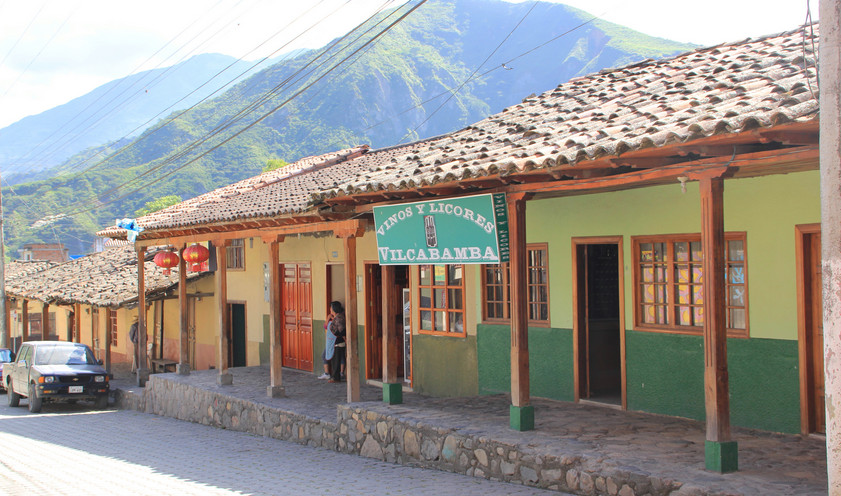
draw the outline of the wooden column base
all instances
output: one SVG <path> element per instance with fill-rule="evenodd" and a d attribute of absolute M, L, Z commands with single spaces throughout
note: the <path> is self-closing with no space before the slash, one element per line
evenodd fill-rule
<path fill-rule="evenodd" d="M 233 379 L 232 374 L 226 371 L 227 372 L 220 373 L 217 377 L 217 385 L 232 385 L 233 381 Z"/>
<path fill-rule="evenodd" d="M 511 429 L 519 431 L 527 431 L 534 430 L 534 410 L 533 406 L 520 406 L 510 405 L 510 425 Z"/>
<path fill-rule="evenodd" d="M 267 388 L 267 396 L 273 398 L 277 398 L 286 397 L 285 387 L 281 386 L 272 386 L 270 384 Z"/>
<path fill-rule="evenodd" d="M 146 382 L 149 380 L 150 374 L 150 369 L 143 367 L 145 368 L 138 368 L 136 372 L 137 385 L 140 387 L 145 387 Z"/>
<path fill-rule="evenodd" d="M 189 363 L 180 363 L 176 364 L 176 373 L 179 375 L 190 375 L 191 370 L 190 367 Z"/>
<path fill-rule="evenodd" d="M 383 383 L 383 402 L 390 404 L 402 404 L 402 383 Z"/>
<path fill-rule="evenodd" d="M 738 470 L 738 450 L 736 441 L 721 442 L 711 441 L 705 441 L 705 464 L 707 470 L 723 473 L 734 472 Z"/>

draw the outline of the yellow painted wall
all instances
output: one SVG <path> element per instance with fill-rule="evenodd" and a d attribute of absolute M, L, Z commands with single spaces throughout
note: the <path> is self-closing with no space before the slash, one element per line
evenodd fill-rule
<path fill-rule="evenodd" d="M 689 182 L 685 195 L 678 184 L 609 193 L 530 201 L 527 205 L 527 242 L 549 242 L 550 315 L 552 328 L 572 328 L 571 237 L 623 235 L 625 263 L 625 303 L 627 328 L 633 328 L 633 251 L 632 236 L 665 234 L 700 233 L 700 197 L 697 183 Z M 820 222 L 819 176 L 817 171 L 806 172 L 747 179 L 725 180 L 725 231 L 747 231 L 747 257 L 750 333 L 751 337 L 786 339 L 796 339 L 797 330 L 795 287 L 795 225 Z"/>
<path fill-rule="evenodd" d="M 263 341 L 263 315 L 269 314 L 269 304 L 264 297 L 264 274 L 263 263 L 268 261 L 268 246 L 259 238 L 245 238 L 245 269 L 227 269 L 227 295 L 229 303 L 244 303 L 246 315 L 246 363 L 250 366 L 259 364 L 259 346 Z"/>

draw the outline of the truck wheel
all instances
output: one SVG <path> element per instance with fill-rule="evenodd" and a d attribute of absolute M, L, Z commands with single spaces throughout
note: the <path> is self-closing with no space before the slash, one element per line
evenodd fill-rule
<path fill-rule="evenodd" d="M 108 406 L 108 396 L 106 395 L 101 395 L 96 398 L 95 401 L 94 405 L 95 409 L 99 410 L 103 410 L 107 408 Z"/>
<path fill-rule="evenodd" d="M 36 393 L 36 389 L 34 384 L 30 384 L 28 393 L 28 408 L 31 413 L 37 413 L 41 411 L 42 403 L 42 399 L 37 397 Z"/>
<path fill-rule="evenodd" d="M 20 395 L 14 391 L 12 381 L 10 380 L 7 386 L 8 403 L 10 407 L 19 407 Z"/>

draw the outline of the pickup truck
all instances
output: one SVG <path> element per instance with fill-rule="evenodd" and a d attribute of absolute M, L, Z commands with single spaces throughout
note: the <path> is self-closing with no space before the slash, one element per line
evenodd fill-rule
<path fill-rule="evenodd" d="M 107 407 L 108 397 L 110 387 L 108 375 L 89 347 L 84 344 L 58 341 L 29 341 L 22 344 L 14 361 L 4 365 L 4 379 L 10 407 L 18 407 L 21 396 L 28 398 L 29 411 L 35 413 L 40 412 L 43 402 L 52 402 L 84 400 L 94 401 L 96 409 L 103 409 Z"/>

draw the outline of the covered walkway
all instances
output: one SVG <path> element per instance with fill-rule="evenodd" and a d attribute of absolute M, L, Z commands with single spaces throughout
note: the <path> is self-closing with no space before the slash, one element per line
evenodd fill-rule
<path fill-rule="evenodd" d="M 381 389 L 368 385 L 361 388 L 362 402 L 347 404 L 345 384 L 332 384 L 295 370 L 284 370 L 285 398 L 270 398 L 265 394 L 269 379 L 268 366 L 233 368 L 233 385 L 217 386 L 215 370 L 194 372 L 186 377 L 171 373 L 153 375 L 145 388 L 137 388 L 127 379 L 114 381 L 119 406 L 211 425 L 369 456 L 392 462 L 423 466 L 583 494 L 637 495 L 652 494 L 827 494 L 825 443 L 822 438 L 775 434 L 736 428 L 740 454 L 740 471 L 724 475 L 704 470 L 704 423 L 683 419 L 621 411 L 600 406 L 534 399 L 536 426 L 535 431 L 519 432 L 509 429 L 508 395 L 461 398 L 431 398 L 405 392 L 403 405 L 389 405 L 381 402 Z"/>

